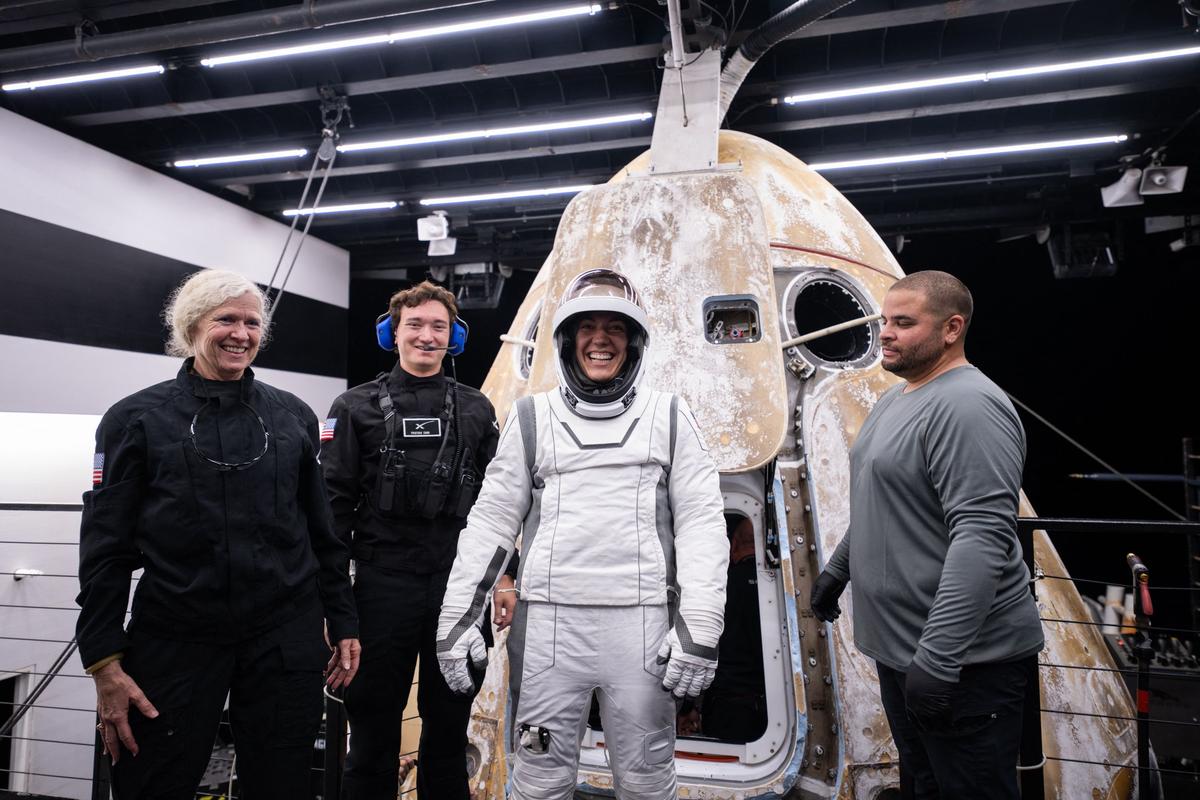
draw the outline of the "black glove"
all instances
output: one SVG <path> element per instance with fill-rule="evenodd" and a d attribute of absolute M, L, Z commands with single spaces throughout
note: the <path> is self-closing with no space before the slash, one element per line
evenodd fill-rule
<path fill-rule="evenodd" d="M 810 597 L 810 605 L 816 617 L 823 622 L 833 622 L 839 617 L 841 612 L 837 601 L 848 583 L 823 570 L 815 581 Z"/>
<path fill-rule="evenodd" d="M 908 712 L 924 729 L 945 730 L 952 721 L 954 701 L 958 684 L 945 681 L 933 676 L 923 669 L 914 661 L 910 666 L 906 674 L 905 685 L 905 699 Z"/>

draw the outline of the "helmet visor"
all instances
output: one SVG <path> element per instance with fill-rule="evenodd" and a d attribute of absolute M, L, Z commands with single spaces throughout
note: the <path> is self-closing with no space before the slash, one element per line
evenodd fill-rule
<path fill-rule="evenodd" d="M 583 298 L 607 298 L 624 300 L 640 308 L 642 307 L 639 295 L 629 280 L 623 275 L 611 269 L 593 269 L 578 275 L 567 288 L 560 303 L 565 306 L 570 301 Z"/>

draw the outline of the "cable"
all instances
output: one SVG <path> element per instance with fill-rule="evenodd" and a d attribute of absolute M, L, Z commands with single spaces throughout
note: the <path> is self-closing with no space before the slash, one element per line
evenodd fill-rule
<path fill-rule="evenodd" d="M 1124 669 L 1118 668 L 1098 667 L 1079 665 L 1065 665 L 1039 661 L 1037 666 L 1064 669 L 1072 669 L 1086 671 L 1095 671 L 1133 675 L 1141 674 L 1138 668 L 1128 668 Z M 1147 673 L 1150 677 L 1169 678 L 1189 680 L 1200 680 L 1200 674 L 1162 672 L 1158 670 L 1152 670 Z"/>
<path fill-rule="evenodd" d="M 1143 488 L 1127 478 L 1124 474 L 1103 460 L 1020 400 L 1011 393 L 1006 391 L 1005 394 L 1014 402 L 1039 421 L 1094 460 L 1110 472 L 1125 482 L 1180 521 L 1189 521 L 1184 517 Z"/>
<path fill-rule="evenodd" d="M 1121 764 L 1116 764 L 1086 760 L 1068 758 L 1064 757 L 1046 756 L 1047 760 L 1077 763 L 1101 766 L 1108 768 L 1127 769 L 1138 771 L 1140 769 L 1137 765 Z M 1148 768 L 1149 770 L 1163 774 L 1176 774 L 1194 777 L 1199 773 L 1189 771 L 1168 769 L 1154 766 Z"/>
<path fill-rule="evenodd" d="M 1103 719 L 1110 719 L 1136 722 L 1140 722 L 1139 718 L 1115 715 L 1108 715 L 1085 712 L 1054 709 L 1039 708 L 1039 712 L 1077 716 L 1085 716 Z M 1164 724 L 1196 727 L 1200 727 L 1200 722 L 1190 721 L 1181 721 L 1161 719 L 1148 719 L 1147 722 L 1154 724 Z"/>
<path fill-rule="evenodd" d="M 324 173 L 291 261 L 276 292 L 274 301 L 269 304 L 268 316 L 273 318 L 280 304 L 287 284 L 315 217 L 337 156 L 338 127 L 345 115 L 350 127 L 354 127 L 347 98 L 329 86 L 320 86 L 319 90 L 322 127 L 322 140 L 317 150 L 297 208 L 298 212 L 304 209 L 304 205 L 319 163 L 325 162 Z M 286 254 L 290 242 L 301 214 L 297 213 L 294 217 L 278 261 L 267 286 L 268 297 Z"/>
<path fill-rule="evenodd" d="M 1118 581 L 1106 581 L 1076 578 L 1068 576 L 1049 575 L 1043 573 L 1035 577 L 1034 580 L 1045 579 L 1050 579 L 1065 580 L 1074 582 L 1108 586 L 1124 586 L 1125 583 Z M 1200 592 L 1200 587 L 1195 587 L 1177 586 L 1173 587 L 1153 585 L 1151 589 L 1155 592 L 1166 591 L 1181 591 Z"/>
<path fill-rule="evenodd" d="M 1127 628 L 1132 627 L 1137 630 L 1189 634 L 1195 634 L 1196 630 L 1155 626 L 1127 625 L 1123 623 L 1118 623 L 1123 627 Z M 1040 621 L 1069 624 L 1074 624 L 1098 627 L 1110 627 L 1115 623 L 1110 623 L 1051 618 L 1043 618 L 1039 617 Z"/>

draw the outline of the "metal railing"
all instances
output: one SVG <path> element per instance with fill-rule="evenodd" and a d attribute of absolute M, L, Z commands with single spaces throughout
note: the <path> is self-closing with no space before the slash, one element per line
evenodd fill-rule
<path fill-rule="evenodd" d="M 1133 640 L 1130 650 L 1137 662 L 1136 669 L 1098 666 L 1094 664 L 1058 664 L 1037 659 L 1037 669 L 1065 669 L 1109 672 L 1134 677 L 1136 681 L 1133 697 L 1136 716 L 1131 717 L 1063 709 L 1043 708 L 1040 701 L 1040 681 L 1031 681 L 1027 688 L 1020 762 L 1022 796 L 1044 797 L 1044 775 L 1040 766 L 1048 760 L 1136 770 L 1138 775 L 1138 800 L 1151 800 L 1162 796 L 1162 779 L 1164 775 L 1185 777 L 1200 782 L 1200 772 L 1163 768 L 1156 763 L 1151 751 L 1151 726 L 1176 726 L 1200 728 L 1200 722 L 1151 717 L 1151 682 L 1155 677 L 1197 681 L 1196 686 L 1200 691 L 1200 667 L 1192 674 L 1150 669 L 1156 655 L 1150 631 L 1195 635 L 1195 630 L 1152 626 L 1153 605 L 1150 587 L 1150 569 L 1132 552 L 1125 556 L 1131 575 L 1130 583 L 1135 602 L 1133 625 L 1124 620 L 1118 629 L 1132 632 Z M 1137 744 L 1137 764 L 1122 764 L 1061 756 L 1047 756 L 1042 752 L 1041 714 L 1060 714 L 1136 722 Z M 1020 518 L 1018 522 L 1018 535 L 1026 564 L 1032 577 L 1030 589 L 1036 598 L 1036 584 L 1041 580 L 1063 580 L 1078 584 L 1108 585 L 1112 582 L 1043 574 L 1035 565 L 1033 535 L 1035 530 L 1058 533 L 1112 533 L 1185 535 L 1190 540 L 1200 534 L 1200 523 L 1184 522 L 1058 518 Z M 1040 617 L 1043 624 L 1091 626 L 1108 629 L 1110 622 Z M 1198 592 L 1197 586 L 1159 587 L 1156 591 Z M 1200 756 L 1200 746 L 1192 758 Z"/>
<path fill-rule="evenodd" d="M 1200 690 L 1200 671 L 1193 675 L 1151 668 L 1155 652 L 1150 642 L 1150 632 L 1193 634 L 1193 630 L 1152 626 L 1153 606 L 1150 592 L 1149 571 L 1146 566 L 1131 562 L 1131 584 L 1137 598 L 1134 644 L 1131 649 L 1137 660 L 1136 668 L 1109 667 L 1093 664 L 1059 664 L 1038 659 L 1031 669 L 1093 670 L 1120 674 L 1134 679 L 1135 716 L 1108 715 L 1079 710 L 1042 707 L 1037 681 L 1030 681 L 1031 690 L 1026 696 L 1026 724 L 1021 745 L 1021 775 L 1023 796 L 1044 796 L 1042 765 L 1049 760 L 1137 770 L 1140 800 L 1147 800 L 1164 774 L 1197 779 L 1197 773 L 1160 767 L 1152 760 L 1149 745 L 1154 728 L 1200 728 L 1200 722 L 1152 717 L 1151 696 L 1152 682 L 1163 678 L 1195 680 Z M 65 645 L 47 670 L 9 669 L 10 665 L 0 664 L 0 672 L 37 677 L 37 682 L 23 699 L 9 702 L 12 712 L 0 727 L 0 740 L 33 742 L 91 749 L 92 775 L 71 775 L 50 771 L 7 769 L 5 779 L 19 773 L 31 778 L 45 778 L 87 783 L 93 800 L 107 800 L 110 791 L 106 757 L 102 757 L 99 737 L 93 735 L 92 742 L 55 738 L 20 736 L 16 733 L 24 716 L 38 709 L 80 714 L 79 730 L 94 733 L 95 707 L 67 706 L 40 702 L 52 681 L 83 681 L 89 679 L 77 665 L 71 666 L 75 649 L 74 640 L 39 637 L 0 636 L 0 640 Z M 1138 761 L 1132 764 L 1115 764 L 1067 755 L 1045 757 L 1042 746 L 1040 718 L 1042 714 L 1100 717 L 1137 723 Z M 1107 585 L 1111 582 L 1040 573 L 1033 561 L 1033 532 L 1078 533 L 1120 532 L 1141 535 L 1150 534 L 1200 536 L 1200 523 L 1047 518 L 1022 518 L 1017 527 L 1025 559 L 1034 578 L 1030 586 L 1035 595 L 1039 580 L 1067 580 L 1077 584 Z M 346 721 L 342 704 L 326 699 L 324 733 L 315 745 L 322 751 L 321 766 L 314 766 L 314 796 L 338 798 L 346 749 Z M 75 580 L 78 576 L 66 572 L 17 575 L 16 571 L 5 573 L 19 580 Z M 1045 617 L 1043 625 L 1103 626 L 1103 622 Z M 50 612 L 77 613 L 75 606 L 0 604 L 12 608 L 34 608 Z M 227 785 L 213 791 L 197 790 L 196 798 L 222 797 L 235 800 L 238 794 Z M 5 534 L 4 544 L 78 546 L 74 541 L 20 541 Z M 32 508 L 24 504 L 16 510 L 0 503 L 0 510 L 78 511 L 77 507 Z M 1181 587 L 1155 587 L 1154 591 L 1199 591 L 1195 586 Z M 227 752 L 215 749 L 213 761 L 231 760 Z"/>

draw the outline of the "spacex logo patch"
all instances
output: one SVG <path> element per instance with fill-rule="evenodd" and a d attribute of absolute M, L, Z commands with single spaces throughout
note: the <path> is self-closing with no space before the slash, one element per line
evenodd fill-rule
<path fill-rule="evenodd" d="M 408 438 L 440 438 L 442 434 L 441 427 L 441 420 L 437 418 L 403 418 L 403 437 Z"/>

